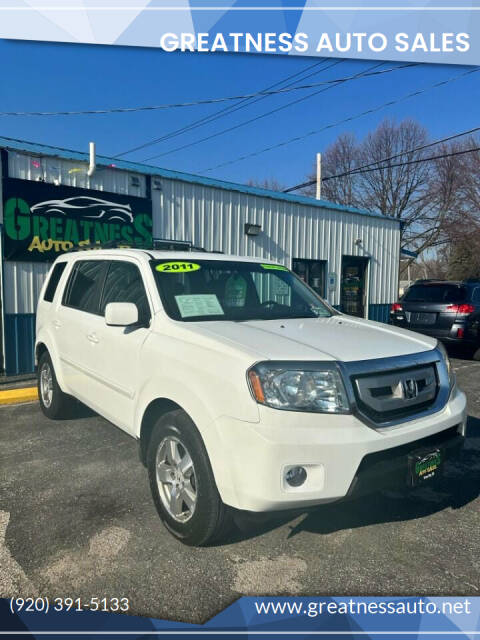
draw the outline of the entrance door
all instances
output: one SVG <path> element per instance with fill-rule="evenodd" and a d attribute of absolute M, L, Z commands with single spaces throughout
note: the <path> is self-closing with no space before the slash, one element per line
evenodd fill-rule
<path fill-rule="evenodd" d="M 360 317 L 365 317 L 367 308 L 367 276 L 368 258 L 351 256 L 342 256 L 342 263 L 341 286 L 341 311 L 347 314 Z"/>
<path fill-rule="evenodd" d="M 292 270 L 314 290 L 317 294 L 323 298 L 326 296 L 325 286 L 326 282 L 326 261 L 322 261 L 306 259 L 296 259 L 294 258 L 292 262 Z"/>

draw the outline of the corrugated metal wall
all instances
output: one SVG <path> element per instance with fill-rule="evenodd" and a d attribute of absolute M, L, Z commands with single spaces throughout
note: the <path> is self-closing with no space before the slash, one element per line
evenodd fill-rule
<path fill-rule="evenodd" d="M 99 167 L 90 179 L 87 174 L 88 165 L 79 161 L 43 156 L 39 157 L 29 154 L 10 151 L 8 155 L 9 161 L 9 177 L 38 181 L 42 181 L 55 184 L 56 180 L 60 184 L 69 186 L 87 188 L 115 193 L 124 194 L 140 197 L 146 197 L 146 183 L 145 176 L 114 168 L 107 168 Z M 133 186 L 132 181 L 133 176 L 137 178 L 138 186 Z"/>
<path fill-rule="evenodd" d="M 50 267 L 50 263 L 43 262 L 35 263 L 26 262 L 4 261 L 4 268 L 5 293 L 4 310 L 6 314 L 26 314 L 35 312 L 39 292 Z"/>
<path fill-rule="evenodd" d="M 219 250 L 227 253 L 260 257 L 280 261 L 290 268 L 292 258 L 327 260 L 327 271 L 337 273 L 337 290 L 329 293 L 329 301 L 335 305 L 340 305 L 340 279 L 342 255 L 369 257 L 369 301 L 375 305 L 391 303 L 397 296 L 399 256 L 399 224 L 389 219 L 300 204 L 167 179 L 162 179 L 162 190 L 152 189 L 155 236 L 179 240 L 188 240 L 208 250 Z M 255 237 L 244 234 L 244 222 L 260 224 L 263 231 Z"/>

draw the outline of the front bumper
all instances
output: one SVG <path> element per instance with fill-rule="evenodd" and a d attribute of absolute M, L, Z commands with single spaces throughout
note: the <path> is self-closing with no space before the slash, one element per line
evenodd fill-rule
<path fill-rule="evenodd" d="M 432 436 L 387 450 L 370 454 L 364 457 L 356 473 L 348 492 L 348 496 L 357 497 L 374 492 L 380 487 L 384 489 L 402 490 L 406 488 L 409 473 L 408 464 L 408 455 L 418 449 L 434 450 L 441 447 L 444 460 L 452 460 L 458 455 L 463 446 L 465 437 L 456 425 Z"/>
<path fill-rule="evenodd" d="M 461 442 L 466 424 L 466 396 L 455 388 L 446 406 L 439 412 L 390 427 L 372 428 L 353 415 L 338 415 L 286 412 L 259 406 L 260 423 L 248 423 L 225 416 L 215 422 L 216 451 L 209 451 L 220 495 L 225 503 L 235 508 L 257 512 L 307 507 L 337 500 L 352 494 L 360 476 L 372 454 L 392 450 L 401 459 L 402 447 L 409 449 L 420 440 L 432 437 L 442 438 L 438 434 L 452 428 L 450 434 L 458 432 Z M 299 487 L 290 487 L 284 480 L 285 469 L 301 464 L 307 471 L 307 480 Z M 377 489 L 391 485 L 380 464 L 367 475 L 374 477 L 373 487 Z"/>

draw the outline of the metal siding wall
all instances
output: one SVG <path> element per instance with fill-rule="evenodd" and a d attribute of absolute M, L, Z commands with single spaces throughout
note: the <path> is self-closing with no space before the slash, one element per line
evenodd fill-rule
<path fill-rule="evenodd" d="M 42 262 L 37 263 L 5 261 L 4 266 L 5 296 L 5 314 L 28 314 L 35 313 L 39 293 L 50 267 L 50 263 Z"/>
<path fill-rule="evenodd" d="M 371 304 L 369 308 L 369 316 L 368 314 L 369 319 L 379 322 L 385 323 L 389 323 L 389 314 L 390 304 Z"/>
<path fill-rule="evenodd" d="M 5 349 L 6 375 L 16 375 L 26 373 L 32 373 L 34 370 L 34 351 L 35 329 L 35 314 L 5 314 L 4 318 L 5 322 L 5 336 L 6 334 Z"/>
<path fill-rule="evenodd" d="M 40 179 L 48 183 L 58 182 L 63 185 L 92 189 L 141 197 L 146 197 L 146 180 L 144 175 L 117 169 L 99 167 L 90 179 L 87 175 L 88 164 L 82 162 L 47 156 L 38 156 L 10 151 L 8 155 L 9 159 L 9 177 L 36 181 Z M 139 187 L 131 186 L 131 180 L 132 175 L 139 179 Z M 39 167 L 35 166 L 39 163 Z"/>
<path fill-rule="evenodd" d="M 273 200 L 269 198 L 187 183 L 176 180 L 162 179 L 162 191 L 153 191 L 154 235 L 158 237 L 192 241 L 194 245 L 203 247 L 208 250 L 220 250 L 228 254 L 249 255 L 278 261 L 290 266 L 292 258 L 309 258 L 328 261 L 328 272 L 335 272 L 340 276 L 342 255 L 354 255 L 370 257 L 369 278 L 369 304 L 384 304 L 392 302 L 396 297 L 399 251 L 399 228 L 397 223 L 391 220 Z M 246 237 L 243 227 L 245 221 L 262 225 L 261 235 L 254 237 Z M 336 305 L 340 304 L 340 278 L 338 277 L 337 291 L 329 296 L 329 301 Z M 362 246 L 355 245 L 356 239 L 362 239 Z"/>

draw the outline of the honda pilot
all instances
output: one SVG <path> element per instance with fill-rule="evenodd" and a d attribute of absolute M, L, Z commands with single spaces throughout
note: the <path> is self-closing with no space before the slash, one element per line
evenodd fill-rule
<path fill-rule="evenodd" d="M 225 536 L 235 510 L 262 512 L 309 507 L 388 487 L 413 487 L 434 481 L 462 445 L 466 421 L 466 397 L 458 388 L 446 352 L 437 339 L 400 328 L 345 315 L 331 307 L 288 268 L 271 260 L 203 253 L 114 249 L 64 254 L 56 260 L 43 287 L 38 304 L 35 348 L 40 406 L 45 415 L 55 420 L 68 414 L 77 399 L 137 440 L 140 459 L 147 468 L 154 504 L 168 531 L 188 545 L 203 545 Z"/>

